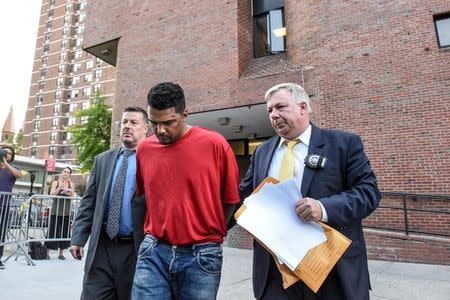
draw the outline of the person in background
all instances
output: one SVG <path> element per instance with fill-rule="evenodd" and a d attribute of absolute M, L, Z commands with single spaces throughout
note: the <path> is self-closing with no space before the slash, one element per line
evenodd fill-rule
<path fill-rule="evenodd" d="M 53 198 L 50 214 L 50 220 L 47 238 L 54 239 L 65 239 L 70 238 L 70 224 L 71 198 L 60 198 L 63 197 L 74 197 L 75 184 L 70 179 L 73 170 L 69 167 L 65 167 L 61 173 L 58 180 L 54 180 L 51 185 L 50 195 L 60 196 Z M 64 249 L 69 248 L 70 242 L 67 240 L 61 241 L 47 241 L 45 244 L 49 250 L 59 250 L 58 259 L 65 260 L 65 257 L 63 253 Z M 50 259 L 49 253 L 46 259 Z"/>
<path fill-rule="evenodd" d="M 14 160 L 15 156 L 15 150 L 11 145 L 7 144 L 0 144 L 1 153 L 0 160 L 0 192 L 4 192 L 8 193 L 12 192 L 13 187 L 16 181 L 16 179 L 22 177 L 23 175 L 22 171 L 17 167 L 11 164 Z M 0 194 L 0 243 L 4 242 L 7 232 L 8 221 L 9 211 L 9 202 L 10 196 L 5 194 Z M 1 260 L 3 253 L 4 247 L 0 245 L 0 269 L 6 268 Z"/>
<path fill-rule="evenodd" d="M 146 236 L 140 247 L 132 291 L 132 299 L 216 299 L 221 276 L 222 258 L 222 243 L 227 231 L 226 225 L 233 211 L 235 204 L 239 202 L 237 164 L 233 151 L 224 137 L 212 130 L 196 126 L 191 126 L 186 123 L 187 115 L 184 92 L 178 84 L 167 82 L 155 85 L 149 92 L 147 98 L 150 122 L 154 134 L 143 141 L 137 148 L 136 180 L 138 195 L 146 193 L 147 211 L 144 228 Z"/>
<path fill-rule="evenodd" d="M 93 300 L 102 299 L 117 299 L 122 300 L 129 299 L 135 266 L 137 250 L 143 238 L 143 222 L 146 210 L 144 196 L 138 197 L 135 192 L 136 172 L 136 147 L 145 137 L 148 130 L 148 119 L 147 112 L 139 107 L 127 107 L 122 114 L 121 139 L 122 145 L 97 155 L 89 179 L 88 185 L 80 205 L 78 214 L 74 222 L 70 249 L 72 256 L 76 259 L 81 259 L 84 255 L 84 246 L 89 238 L 89 244 L 84 271 L 83 288 L 81 299 Z"/>
<path fill-rule="evenodd" d="M 364 150 L 363 144 L 360 137 L 354 134 L 338 130 L 320 129 L 310 122 L 309 115 L 312 111 L 310 98 L 300 85 L 290 83 L 283 83 L 270 88 L 265 95 L 269 119 L 277 135 L 257 147 L 251 158 L 251 163 L 240 185 L 241 200 L 247 198 L 259 184 L 268 176 L 282 180 L 294 177 L 300 189 L 302 197 L 296 204 L 296 215 L 305 222 L 324 222 L 341 232 L 353 241 L 332 270 L 316 294 L 301 281 L 293 285 L 287 289 L 283 289 L 281 275 L 271 254 L 256 241 L 254 245 L 253 286 L 255 299 L 271 300 L 296 299 L 353 299 L 358 300 L 369 299 L 369 291 L 370 285 L 366 250 L 361 221 L 376 209 L 380 201 L 380 195 L 377 185 L 377 181 Z"/>

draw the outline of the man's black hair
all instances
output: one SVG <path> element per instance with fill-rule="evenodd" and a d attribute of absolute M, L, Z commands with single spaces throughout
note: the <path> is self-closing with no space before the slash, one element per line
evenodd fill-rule
<path fill-rule="evenodd" d="M 144 119 L 144 122 L 147 123 L 148 123 L 148 115 L 146 111 L 142 108 L 137 106 L 129 106 L 131 107 L 126 107 L 124 110 L 124 112 L 138 112 L 142 114 Z"/>
<path fill-rule="evenodd" d="M 164 82 L 156 85 L 151 88 L 149 92 L 147 97 L 147 101 L 149 106 L 158 110 L 163 110 L 168 109 L 173 107 L 176 113 L 183 113 L 186 107 L 185 102 L 185 98 L 183 90 L 178 84 L 170 82 Z"/>

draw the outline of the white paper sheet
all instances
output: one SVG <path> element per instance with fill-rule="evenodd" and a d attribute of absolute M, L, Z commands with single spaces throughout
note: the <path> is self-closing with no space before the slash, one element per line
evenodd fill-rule
<path fill-rule="evenodd" d="M 320 225 L 314 222 L 303 222 L 297 215 L 295 209 L 295 202 L 301 198 L 300 191 L 294 179 L 290 179 L 276 185 L 270 184 L 265 184 L 259 192 L 245 199 L 244 203 L 246 207 L 245 211 L 238 218 L 237 223 L 251 233 L 284 262 L 291 270 L 295 270 L 296 267 L 310 249 L 325 241 L 326 237 Z"/>

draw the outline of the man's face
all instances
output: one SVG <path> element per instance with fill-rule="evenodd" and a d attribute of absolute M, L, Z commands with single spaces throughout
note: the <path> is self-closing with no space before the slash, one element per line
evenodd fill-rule
<path fill-rule="evenodd" d="M 122 142 L 126 147 L 130 149 L 134 149 L 142 139 L 144 139 L 148 130 L 148 126 L 146 122 L 142 113 L 138 112 L 124 112 L 122 116 L 122 120 L 121 133 Z"/>
<path fill-rule="evenodd" d="M 267 109 L 271 123 L 278 135 L 286 139 L 291 140 L 296 138 L 309 126 L 309 119 L 307 111 L 307 104 L 304 102 L 295 102 L 290 91 L 284 89 L 280 89 L 272 94 L 270 98 L 267 102 Z"/>
<path fill-rule="evenodd" d="M 154 132 L 160 143 L 165 145 L 174 143 L 184 134 L 185 130 L 185 121 L 187 117 L 187 111 L 185 110 L 181 113 L 176 113 L 174 108 L 172 107 L 168 109 L 160 110 L 153 108 L 149 105 L 149 114 L 150 124 Z"/>

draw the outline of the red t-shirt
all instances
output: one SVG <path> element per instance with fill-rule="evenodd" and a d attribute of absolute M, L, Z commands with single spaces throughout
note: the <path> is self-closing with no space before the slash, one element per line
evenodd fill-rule
<path fill-rule="evenodd" d="M 140 196 L 145 191 L 147 210 L 144 227 L 145 232 L 176 245 L 209 242 L 222 242 L 227 230 L 222 204 L 235 204 L 239 202 L 238 181 L 238 170 L 236 160 L 233 152 L 227 141 L 217 132 L 193 125 L 175 144 L 164 145 L 159 142 L 155 135 L 150 136 L 139 144 L 136 154 L 136 176 L 137 192 Z"/>

